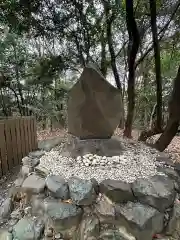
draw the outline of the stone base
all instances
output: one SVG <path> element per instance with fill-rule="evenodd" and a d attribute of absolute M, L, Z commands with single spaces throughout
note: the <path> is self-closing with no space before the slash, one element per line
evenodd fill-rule
<path fill-rule="evenodd" d="M 121 155 L 124 149 L 123 148 L 119 137 L 114 137 L 106 139 L 81 139 L 73 137 L 70 137 L 69 140 L 68 144 L 65 144 L 61 154 L 67 155 L 71 157 L 75 158 L 78 156 L 82 156 L 89 153 L 94 154 L 96 154 L 100 156 L 106 156 L 110 157 L 112 156 Z"/>
<path fill-rule="evenodd" d="M 14 185 L 9 193 L 8 197 L 0 208 L 0 217 L 1 223 L 6 222 L 7 230 L 0 232 L 0 239 L 40 240 L 44 239 L 48 240 L 52 239 L 71 240 L 149 240 L 156 238 L 163 240 L 178 240 L 180 236 L 179 231 L 180 227 L 180 203 L 178 195 L 180 188 L 180 178 L 174 170 L 161 169 L 161 173 L 146 179 L 138 179 L 132 184 L 116 180 L 107 179 L 99 184 L 93 179 L 89 180 L 81 179 L 77 177 L 72 177 L 66 181 L 60 176 L 51 175 L 45 169 L 40 171 L 37 159 L 39 153 L 35 154 L 31 155 L 22 160 L 24 165 L 20 174 L 20 179 L 18 187 Z"/>

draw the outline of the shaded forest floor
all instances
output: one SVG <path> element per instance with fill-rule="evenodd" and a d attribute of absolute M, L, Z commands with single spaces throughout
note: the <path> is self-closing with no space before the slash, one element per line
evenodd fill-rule
<path fill-rule="evenodd" d="M 172 158 L 173 162 L 180 162 L 180 136 L 175 136 L 171 143 L 165 151 L 165 152 L 169 153 L 170 157 Z M 61 136 L 65 135 L 66 131 L 62 129 L 55 129 L 52 131 L 48 130 L 38 131 L 37 134 L 38 140 L 42 140 L 50 138 L 57 136 Z M 137 141 L 140 134 L 140 131 L 134 129 L 132 133 L 133 139 L 133 140 Z M 158 139 L 160 135 L 156 135 L 152 137 L 148 140 L 149 143 L 153 143 Z M 119 135 L 122 136 L 123 134 L 123 130 L 119 129 L 118 128 L 115 132 L 115 135 Z"/>

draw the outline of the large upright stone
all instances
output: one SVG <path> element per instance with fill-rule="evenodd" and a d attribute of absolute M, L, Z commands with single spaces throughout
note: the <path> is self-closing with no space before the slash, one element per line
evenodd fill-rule
<path fill-rule="evenodd" d="M 85 67 L 83 72 L 80 78 L 76 84 L 72 88 L 69 93 L 68 108 L 68 129 L 70 133 L 82 139 L 101 138 L 107 138 L 111 137 L 115 129 L 119 123 L 121 118 L 122 106 L 122 102 L 121 98 L 120 91 L 107 82 L 101 74 L 92 67 Z"/>

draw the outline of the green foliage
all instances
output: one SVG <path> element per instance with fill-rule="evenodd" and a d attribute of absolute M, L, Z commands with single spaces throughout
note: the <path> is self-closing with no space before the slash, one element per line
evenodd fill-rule
<path fill-rule="evenodd" d="M 48 57 L 43 57 L 37 60 L 36 64 L 31 68 L 29 69 L 31 77 L 28 82 L 30 84 L 35 84 L 44 86 L 44 87 L 48 85 L 53 83 L 54 78 L 56 78 L 59 74 L 60 76 L 61 71 L 64 70 L 64 64 L 61 57 L 59 56 L 49 56 L 51 57 L 46 56 Z"/>
<path fill-rule="evenodd" d="M 99 69 L 103 66 L 107 66 L 107 77 L 113 82 L 111 60 L 107 42 L 106 27 L 106 21 L 103 4 L 105 2 L 109 3 L 110 13 L 109 17 L 113 17 L 112 26 L 112 46 L 114 50 L 119 73 L 124 87 L 125 96 L 127 88 L 127 55 L 128 35 L 126 27 L 126 1 L 122 0 L 94 0 L 90 1 L 72 0 L 38 0 L 1 0 L 0 5 L 0 70 L 8 76 L 6 80 L 7 85 L 0 93 L 0 114 L 4 114 L 4 110 L 10 109 L 10 112 L 21 112 L 19 108 L 25 107 L 42 120 L 47 119 L 55 119 L 61 122 L 65 122 L 66 113 L 65 113 L 68 90 L 77 79 L 84 66 L 89 63 L 93 63 L 97 64 Z M 143 127 L 148 124 L 151 116 L 152 110 L 156 102 L 156 91 L 155 84 L 154 63 L 152 49 L 146 54 L 151 44 L 150 20 L 149 11 L 149 2 L 145 0 L 136 0 L 134 3 L 134 12 L 141 38 L 141 46 L 138 56 L 137 63 L 139 58 L 145 54 L 146 56 L 136 70 L 136 105 L 135 124 L 139 127 Z M 164 27 L 166 22 L 170 19 L 171 23 L 161 39 L 161 63 L 163 82 L 163 99 L 166 110 L 168 100 L 168 96 L 171 89 L 172 81 L 175 76 L 180 60 L 179 42 L 180 10 L 178 10 L 174 17 L 171 19 L 172 12 L 178 1 L 176 0 L 172 2 L 169 0 L 162 1 L 156 0 L 158 16 L 157 14 L 158 31 Z M 125 109 L 126 108 L 128 99 L 124 98 Z M 3 101 L 7 109 L 4 109 Z"/>

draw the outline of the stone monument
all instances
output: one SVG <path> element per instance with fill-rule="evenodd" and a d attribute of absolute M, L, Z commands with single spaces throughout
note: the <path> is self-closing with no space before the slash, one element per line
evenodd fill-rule
<path fill-rule="evenodd" d="M 114 131 L 118 125 L 122 116 L 122 100 L 121 95 L 119 90 L 111 85 L 101 74 L 101 73 L 94 68 L 87 65 L 84 69 L 82 74 L 76 84 L 72 88 L 69 93 L 68 108 L 68 132 L 73 135 L 81 139 L 108 139 L 113 135 Z"/>

